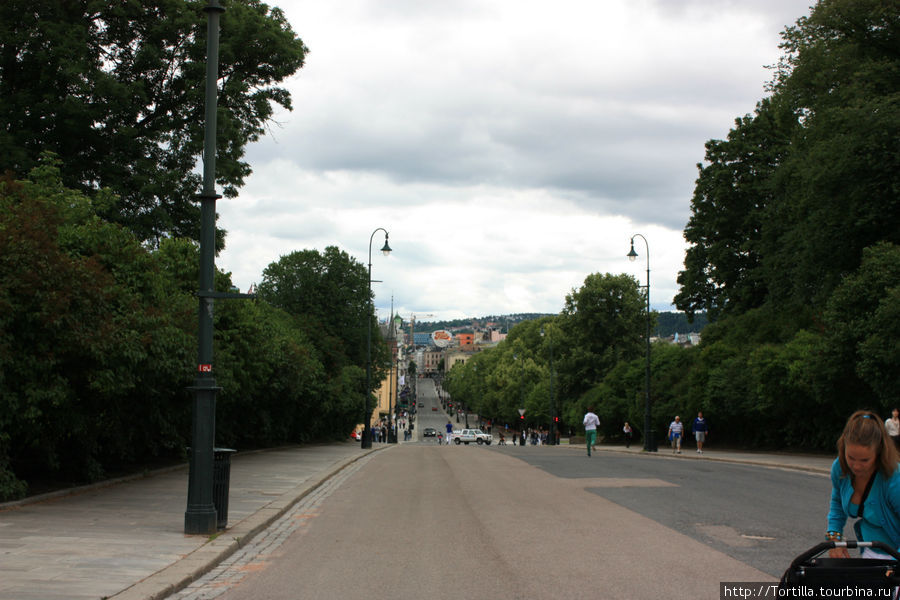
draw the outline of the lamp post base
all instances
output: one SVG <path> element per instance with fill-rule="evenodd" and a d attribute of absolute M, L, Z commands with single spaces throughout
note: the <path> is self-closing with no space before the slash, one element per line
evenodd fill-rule
<path fill-rule="evenodd" d="M 185 512 L 184 529 L 184 533 L 190 535 L 201 534 L 206 535 L 210 535 L 217 532 L 217 512 L 213 504 L 206 507 L 199 507 L 190 509 Z"/>
<path fill-rule="evenodd" d="M 655 438 L 655 433 L 653 430 L 649 430 L 645 440 L 644 451 L 649 452 L 657 452 L 658 450 Z"/>

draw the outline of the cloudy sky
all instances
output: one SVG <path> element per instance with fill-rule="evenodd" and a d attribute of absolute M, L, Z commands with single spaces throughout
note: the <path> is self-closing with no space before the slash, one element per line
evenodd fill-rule
<path fill-rule="evenodd" d="M 286 84 L 293 96 L 294 112 L 279 113 L 267 137 L 249 147 L 247 156 L 254 170 L 239 198 L 218 202 L 219 225 L 228 231 L 227 248 L 216 260 L 242 290 L 259 281 L 264 267 L 291 251 L 336 245 L 366 265 L 371 234 L 378 227 L 390 231 L 391 256 L 382 256 L 383 232 L 372 240 L 372 280 L 379 317 L 388 317 L 393 296 L 395 312 L 425 320 L 526 312 L 559 313 L 567 295 L 592 272 L 627 273 L 646 283 L 646 247 L 636 239 L 637 262 L 626 260 L 631 236 L 640 232 L 649 241 L 651 300 L 654 309 L 671 310 L 686 246 L 681 233 L 690 215 L 690 201 L 705 141 L 726 136 L 736 117 L 752 112 L 780 55 L 780 31 L 808 13 L 811 0 L 342 0 L 275 0 L 310 50 L 306 65 Z"/>

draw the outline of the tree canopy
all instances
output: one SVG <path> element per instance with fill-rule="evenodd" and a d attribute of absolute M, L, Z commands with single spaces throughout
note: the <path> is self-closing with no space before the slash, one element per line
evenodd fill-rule
<path fill-rule="evenodd" d="M 100 216 L 130 228 L 140 240 L 157 242 L 163 237 L 199 237 L 199 214 L 194 203 L 201 183 L 196 168 L 203 144 L 206 18 L 199 0 L 122 1 L 90 0 L 8 0 L 0 5 L 0 172 L 11 170 L 18 177 L 25 177 L 46 150 L 61 158 L 63 185 L 92 194 L 109 187 L 116 196 L 104 206 Z M 301 68 L 308 51 L 279 10 L 256 0 L 227 0 L 221 22 L 217 157 L 217 181 L 226 197 L 233 197 L 252 168 L 243 159 L 246 145 L 262 136 L 275 108 L 292 109 L 290 94 L 277 84 Z"/>
<path fill-rule="evenodd" d="M 897 400 L 897 313 L 897 249 L 900 242 L 900 9 L 896 2 L 877 0 L 821 0 L 808 15 L 783 32 L 783 55 L 770 86 L 771 95 L 759 103 L 754 114 L 739 118 L 725 141 L 711 140 L 698 178 L 685 237 L 690 242 L 674 303 L 687 312 L 706 309 L 718 322 L 706 328 L 688 394 L 691 404 L 717 415 L 733 441 L 826 448 L 832 444 L 845 418 L 857 407 L 887 413 Z M 756 417 L 782 424 L 774 435 L 755 435 L 741 429 L 739 421 Z"/>
<path fill-rule="evenodd" d="M 189 443 L 191 366 L 196 353 L 198 245 L 191 240 L 166 238 L 156 248 L 146 248 L 130 230 L 100 217 L 108 193 L 89 195 L 63 186 L 58 161 L 49 155 L 25 180 L 0 177 L 0 499 L 20 497 L 27 490 L 23 482 L 38 477 L 74 482 L 93 481 L 115 470 L 183 457 Z M 361 419 L 363 401 L 364 353 L 358 340 L 366 318 L 367 298 L 363 290 L 351 312 L 361 319 L 353 324 L 304 320 L 266 300 L 219 302 L 215 312 L 216 381 L 222 388 L 217 400 L 216 443 L 241 448 L 343 438 Z M 358 280 L 365 272 L 345 254 L 329 249 L 330 277 L 342 281 Z M 310 294 L 306 287 L 295 291 L 306 314 L 325 315 L 335 308 L 331 296 Z M 216 274 L 216 291 L 226 291 L 232 286 L 228 274 Z M 348 347 L 327 344 L 356 338 Z M 298 302 L 285 295 L 285 304 L 296 309 Z M 387 355 L 375 341 L 376 358 Z M 318 256 L 313 250 L 299 255 Z"/>
<path fill-rule="evenodd" d="M 864 248 L 880 241 L 900 243 L 900 91 L 899 17 L 897 3 L 880 0 L 821 0 L 812 11 L 783 33 L 785 55 L 778 65 L 771 86 L 772 95 L 760 102 L 754 115 L 739 118 L 725 141 L 713 140 L 707 143 L 706 164 L 701 166 L 685 236 L 690 244 L 678 281 L 681 287 L 675 298 L 676 307 L 690 312 L 706 308 L 714 318 L 719 313 L 738 314 L 770 302 L 789 310 L 822 309 L 841 280 L 860 266 Z"/>

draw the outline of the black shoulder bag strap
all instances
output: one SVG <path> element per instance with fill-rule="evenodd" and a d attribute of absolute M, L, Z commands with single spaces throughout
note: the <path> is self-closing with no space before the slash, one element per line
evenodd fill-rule
<path fill-rule="evenodd" d="M 859 505 L 858 513 L 858 517 L 862 518 L 864 513 L 864 504 L 868 496 L 873 485 L 875 479 L 877 475 L 877 471 L 873 473 L 868 482 Z"/>

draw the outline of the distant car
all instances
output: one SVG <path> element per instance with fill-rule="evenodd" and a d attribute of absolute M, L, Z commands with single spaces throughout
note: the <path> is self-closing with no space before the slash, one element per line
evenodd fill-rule
<path fill-rule="evenodd" d="M 424 403 L 420 402 L 418 403 L 418 407 L 424 407 Z"/>
<path fill-rule="evenodd" d="M 480 445 L 484 444 L 489 445 L 492 443 L 492 436 L 483 432 L 478 429 L 464 429 L 460 430 L 455 430 L 452 435 L 452 438 L 455 444 L 459 445 L 461 443 L 468 444 L 473 441 Z"/>
<path fill-rule="evenodd" d="M 428 427 L 426 428 L 425 428 L 423 433 L 424 437 L 436 437 L 437 433 L 437 432 L 434 428 Z"/>
<path fill-rule="evenodd" d="M 435 406 L 434 406 L 430 409 L 433 411 L 437 411 L 439 409 Z"/>

